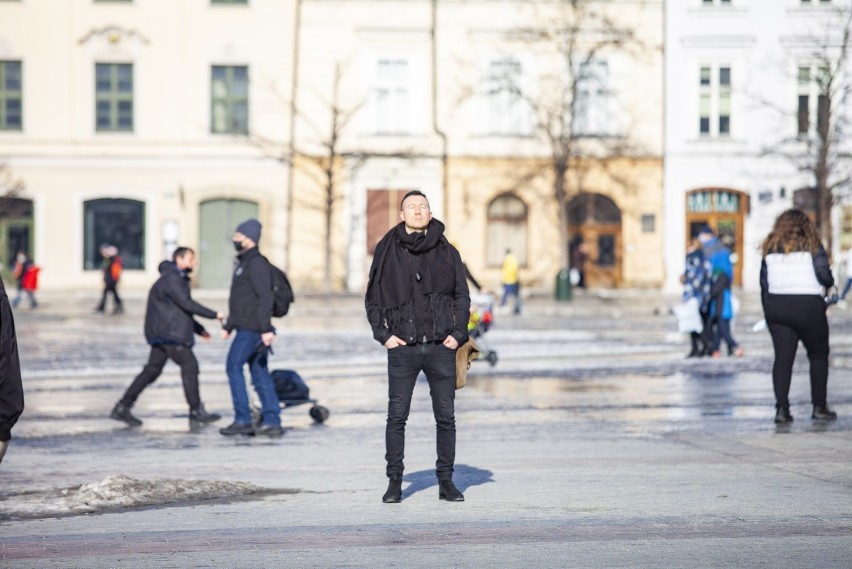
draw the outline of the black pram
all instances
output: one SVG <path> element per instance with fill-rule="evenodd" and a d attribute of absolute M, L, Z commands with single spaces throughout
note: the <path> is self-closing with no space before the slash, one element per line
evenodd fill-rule
<path fill-rule="evenodd" d="M 282 407 L 284 408 L 301 405 L 308 403 L 312 404 L 309 414 L 314 421 L 318 423 L 323 423 L 329 417 L 330 412 L 326 407 L 319 405 L 315 399 L 311 399 L 309 388 L 302 378 L 296 371 L 287 369 L 278 369 L 270 372 L 273 380 L 278 398 Z"/>

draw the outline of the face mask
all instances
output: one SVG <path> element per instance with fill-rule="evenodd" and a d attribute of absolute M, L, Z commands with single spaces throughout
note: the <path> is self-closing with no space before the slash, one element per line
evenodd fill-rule
<path fill-rule="evenodd" d="M 241 241 L 233 241 L 233 244 L 236 251 L 238 252 L 242 251 L 242 245 Z"/>
<path fill-rule="evenodd" d="M 188 275 L 194 270 L 192 269 L 194 268 L 190 267 L 183 270 L 183 272 L 187 275 Z"/>

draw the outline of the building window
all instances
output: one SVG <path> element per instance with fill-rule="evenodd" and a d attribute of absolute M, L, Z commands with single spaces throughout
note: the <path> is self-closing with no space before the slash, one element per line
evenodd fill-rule
<path fill-rule="evenodd" d="M 529 131 L 529 117 L 528 108 L 521 97 L 523 71 L 521 62 L 517 59 L 508 57 L 490 61 L 488 65 L 486 83 L 486 112 L 484 130 L 487 134 L 498 135 L 526 135 Z"/>
<path fill-rule="evenodd" d="M 399 59 L 381 59 L 377 63 L 374 93 L 375 117 L 376 132 L 380 134 L 406 134 L 409 130 L 408 112 L 409 98 L 409 78 L 408 61 Z"/>
<path fill-rule="evenodd" d="M 0 130 L 13 130 L 20 131 L 22 127 L 22 65 L 20 61 L 0 61 Z"/>
<path fill-rule="evenodd" d="M 812 124 L 816 124 L 817 133 L 821 133 L 824 129 L 828 127 L 829 107 L 830 102 L 827 93 L 830 73 L 827 67 L 821 66 L 799 66 L 797 72 L 798 93 L 797 98 L 797 135 L 802 136 L 808 136 Z"/>
<path fill-rule="evenodd" d="M 643 233 L 655 233 L 655 224 L 656 218 L 654 214 L 643 214 L 641 217 L 641 227 Z"/>
<path fill-rule="evenodd" d="M 248 134 L 248 66 L 213 66 L 211 80 L 211 132 L 216 133 L 235 133 Z"/>
<path fill-rule="evenodd" d="M 580 136 L 598 136 L 612 134 L 611 115 L 612 94 L 609 85 L 610 81 L 608 63 L 604 61 L 592 61 L 581 64 L 576 76 L 576 95 L 575 110 L 573 120 L 573 133 Z"/>
<path fill-rule="evenodd" d="M 248 4 L 248 0 L 211 0 L 211 4 L 215 5 L 218 4 Z"/>
<path fill-rule="evenodd" d="M 525 266 L 527 262 L 527 206 L 522 200 L 513 194 L 508 193 L 499 196 L 490 203 L 487 209 L 487 246 L 486 261 L 488 266 L 495 267 L 501 266 L 507 249 L 511 249 L 518 259 L 520 265 Z"/>
<path fill-rule="evenodd" d="M 124 199 L 100 199 L 84 202 L 84 270 L 100 270 L 102 259 L 99 248 L 104 244 L 117 246 L 125 268 L 132 269 L 144 269 L 145 217 L 145 204 L 139 201 Z"/>
<path fill-rule="evenodd" d="M 133 132 L 133 64 L 105 64 L 97 63 L 96 68 L 96 130 L 101 132 L 110 131 Z"/>
<path fill-rule="evenodd" d="M 731 4 L 731 0 L 703 0 L 702 2 L 704 6 L 711 6 L 715 5 L 730 6 Z"/>
<path fill-rule="evenodd" d="M 699 134 L 704 137 L 729 137 L 731 132 L 731 114 L 732 108 L 731 95 L 732 91 L 731 68 L 727 66 L 701 66 L 699 76 Z"/>
<path fill-rule="evenodd" d="M 801 0 L 801 4 L 804 5 L 829 4 L 830 4 L 832 0 Z"/>

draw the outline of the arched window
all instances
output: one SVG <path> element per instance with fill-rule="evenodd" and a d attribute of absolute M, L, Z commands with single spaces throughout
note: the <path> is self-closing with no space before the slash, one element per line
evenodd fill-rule
<path fill-rule="evenodd" d="M 526 265 L 527 259 L 527 222 L 528 212 L 526 204 L 519 198 L 511 193 L 505 193 L 494 199 L 489 205 L 487 211 L 487 265 L 493 267 L 501 265 L 507 249 L 511 249 L 518 259 L 521 265 Z"/>
<path fill-rule="evenodd" d="M 145 204 L 139 201 L 124 199 L 98 199 L 84 202 L 84 270 L 98 270 L 102 267 L 101 244 L 109 244 L 117 246 L 125 269 L 144 269 L 145 217 Z"/>

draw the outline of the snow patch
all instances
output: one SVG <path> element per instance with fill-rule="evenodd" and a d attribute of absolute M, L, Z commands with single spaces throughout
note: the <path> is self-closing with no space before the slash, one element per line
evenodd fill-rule
<path fill-rule="evenodd" d="M 101 481 L 68 488 L 0 496 L 0 520 L 57 517 L 113 511 L 134 508 L 168 505 L 189 505 L 199 501 L 241 498 L 249 496 L 257 499 L 274 494 L 296 494 L 298 490 L 264 488 L 243 482 L 188 479 L 162 479 L 140 480 L 123 475 L 111 475 Z"/>

